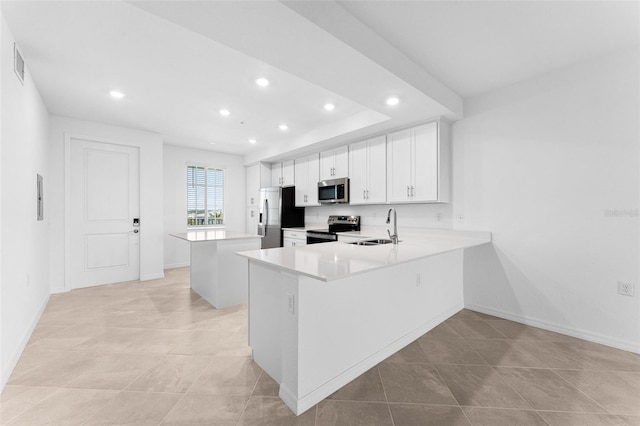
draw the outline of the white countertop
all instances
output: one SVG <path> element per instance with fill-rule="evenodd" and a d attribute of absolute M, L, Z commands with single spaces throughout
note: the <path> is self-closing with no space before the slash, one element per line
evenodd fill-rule
<path fill-rule="evenodd" d="M 459 249 L 485 244 L 492 240 L 489 232 L 474 232 L 468 231 L 462 232 L 440 230 L 422 235 L 408 235 L 405 239 L 400 232 L 401 242 L 396 246 L 389 244 L 374 246 L 365 246 L 336 242 L 270 249 L 239 252 L 238 254 L 251 260 L 269 265 L 287 272 L 305 275 L 324 281 L 332 281 L 352 275 L 399 264 Z"/>
<path fill-rule="evenodd" d="M 228 231 L 223 229 L 209 229 L 211 230 L 191 231 L 186 233 L 170 234 L 171 236 L 191 242 L 216 241 L 236 239 L 261 238 L 263 237 L 255 234 L 251 234 L 232 231 Z"/>

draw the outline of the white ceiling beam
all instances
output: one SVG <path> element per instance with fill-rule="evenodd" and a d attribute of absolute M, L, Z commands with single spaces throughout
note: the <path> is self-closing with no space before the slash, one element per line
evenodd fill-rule
<path fill-rule="evenodd" d="M 307 19 L 323 29 L 406 82 L 449 110 L 449 114 L 444 114 L 448 119 L 455 120 L 463 118 L 463 99 L 379 35 L 348 12 L 336 2 L 326 0 L 322 1 L 280 1 L 285 5 Z M 402 22 L 396 23 L 401 26 Z"/>

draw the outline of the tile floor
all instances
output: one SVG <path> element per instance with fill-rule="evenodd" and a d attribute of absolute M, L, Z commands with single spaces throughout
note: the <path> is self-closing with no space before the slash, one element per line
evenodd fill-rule
<path fill-rule="evenodd" d="M 640 425 L 640 356 L 467 310 L 459 313 L 297 418 L 278 398 L 278 385 L 248 358 L 246 305 L 217 311 L 189 289 L 187 268 L 167 270 L 164 280 L 123 283 L 53 295 L 44 314 L 1 397 L 0 423 L 8 425 L 306 425 L 506 425 Z"/>

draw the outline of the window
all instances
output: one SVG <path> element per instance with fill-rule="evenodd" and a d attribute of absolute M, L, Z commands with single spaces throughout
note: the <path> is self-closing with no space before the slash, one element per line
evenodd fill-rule
<path fill-rule="evenodd" d="M 213 168 L 197 166 L 187 166 L 187 226 L 202 226 L 223 225 L 224 221 L 224 170 Z"/>

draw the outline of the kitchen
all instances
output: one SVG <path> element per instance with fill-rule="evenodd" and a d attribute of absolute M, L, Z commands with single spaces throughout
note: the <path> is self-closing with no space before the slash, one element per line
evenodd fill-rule
<path fill-rule="evenodd" d="M 319 118 L 316 134 L 301 134 L 283 146 L 260 147 L 242 156 L 224 152 L 226 144 L 179 146 L 175 139 L 150 131 L 159 123 L 139 112 L 143 124 L 134 124 L 132 109 L 140 98 L 83 110 L 46 82 L 54 78 L 61 90 L 84 90 L 63 82 L 85 81 L 83 75 L 48 72 L 37 81 L 34 75 L 41 57 L 35 53 L 39 44 L 27 42 L 27 28 L 41 23 L 24 21 L 3 1 L 2 68 L 2 370 L 4 385 L 48 298 L 65 291 L 64 132 L 139 146 L 141 155 L 141 280 L 160 279 L 165 268 L 188 265 L 189 249 L 168 234 L 184 231 L 184 199 L 184 163 L 189 162 L 226 166 L 227 181 L 239 185 L 225 194 L 226 229 L 245 231 L 247 211 L 245 166 L 267 159 L 272 165 L 426 122 L 433 115 L 425 112 L 435 99 L 449 111 L 459 112 L 464 98 L 464 114 L 452 124 L 452 202 L 443 204 L 397 204 L 401 239 L 404 228 L 428 228 L 491 231 L 493 243 L 490 250 L 471 250 L 465 253 L 465 307 L 638 353 L 638 297 L 618 295 L 618 282 L 638 284 L 638 191 L 637 3 L 547 4 L 508 5 L 499 3 L 472 6 L 468 15 L 447 2 L 415 5 L 424 21 L 433 15 L 457 16 L 461 35 L 475 34 L 475 40 L 446 32 L 447 37 L 424 37 L 411 23 L 412 10 L 394 12 L 397 19 L 407 22 L 406 36 L 422 40 L 439 61 L 428 70 L 465 95 L 457 98 L 434 91 L 429 99 L 414 86 L 426 91 L 438 86 L 429 79 L 410 80 L 418 65 L 391 51 L 390 41 L 417 56 L 413 60 L 427 66 L 405 38 L 394 38 L 382 21 L 373 19 L 392 12 L 382 9 L 349 10 L 378 31 L 367 39 L 379 49 L 358 45 L 367 55 L 401 77 L 394 82 L 420 100 L 405 99 L 391 112 L 384 104 L 373 111 L 351 110 L 352 122 L 365 123 L 364 130 L 354 130 L 347 121 L 338 123 L 345 137 L 334 137 L 325 125 L 337 116 Z M 228 44 L 334 90 L 367 106 L 386 100 L 387 94 L 370 90 L 389 76 L 378 67 L 367 68 L 369 81 L 345 72 L 338 81 L 328 81 L 329 69 L 336 59 L 352 65 L 343 48 L 329 62 L 313 42 L 331 42 L 321 38 L 322 13 L 314 24 L 281 5 L 265 15 L 286 20 L 309 36 L 305 54 L 287 43 L 286 31 L 267 48 L 262 33 L 244 27 L 264 28 L 252 13 L 233 33 L 215 35 Z M 305 207 L 305 223 L 323 224 L 330 215 L 360 215 L 363 226 L 385 226 L 388 205 Z M 44 176 L 45 220 L 39 222 L 11 206 L 32 204 L 36 173 Z M 14 83 L 13 38 L 21 42 L 27 70 L 33 72 L 40 94 L 33 85 Z M 376 122 L 381 114 L 400 120 L 395 110 L 414 115 L 387 129 Z M 468 17 L 481 16 L 504 33 L 480 35 L 484 27 Z M 146 20 L 140 28 L 156 28 L 158 18 L 146 13 L 128 12 Z M 57 17 L 66 24 L 90 22 L 89 15 Z M 305 151 L 304 141 L 330 139 L 328 145 Z M 567 36 L 566 16 L 582 16 L 568 25 L 584 45 Z M 180 45 L 206 49 L 201 34 Z M 74 51 L 109 67 L 87 48 Z M 213 104 L 206 113 L 209 120 L 217 120 L 218 107 Z M 544 34 L 538 34 L 537 22 L 549 22 Z M 352 47 L 357 42 L 335 29 Z M 474 71 L 493 65 L 485 76 Z M 177 100 L 183 95 L 176 90 L 167 95 Z M 292 105 L 312 117 L 307 106 Z M 453 61 L 447 46 L 460 52 Z M 163 39 L 157 45 L 173 46 L 170 39 Z M 544 53 L 556 52 L 556 63 Z M 166 20 L 168 11 L 154 11 Z M 154 87 L 166 87 L 162 77 Z M 431 15 L 420 8 L 435 7 Z M 189 129 L 197 126 L 185 116 Z M 540 35 L 537 43 L 526 34 Z M 292 49 L 287 57 L 280 46 Z M 220 24 L 220 32 L 233 30 Z M 60 56 L 73 64 L 74 57 Z M 429 29 L 441 28 L 436 21 Z M 113 89 L 106 81 L 104 91 Z M 289 134 L 297 131 L 290 123 Z M 113 17 L 106 10 L 100 16 Z M 505 25 L 515 19 L 519 25 Z"/>

